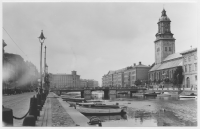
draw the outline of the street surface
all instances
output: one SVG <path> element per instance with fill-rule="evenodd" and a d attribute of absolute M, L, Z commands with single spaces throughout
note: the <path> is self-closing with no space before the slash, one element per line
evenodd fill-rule
<path fill-rule="evenodd" d="M 19 118 L 22 117 L 28 112 L 30 104 L 30 98 L 34 96 L 37 93 L 35 92 L 26 92 L 28 93 L 16 94 L 18 95 L 3 96 L 3 106 L 7 108 L 9 108 L 13 110 L 13 114 L 14 116 Z M 25 119 L 19 120 L 14 119 L 14 125 L 12 126 L 22 126 L 23 120 Z"/>

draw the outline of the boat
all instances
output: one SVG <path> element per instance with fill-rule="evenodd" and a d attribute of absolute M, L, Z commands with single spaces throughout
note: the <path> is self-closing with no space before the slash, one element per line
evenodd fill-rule
<path fill-rule="evenodd" d="M 105 103 L 104 102 L 103 100 L 86 100 L 86 102 L 92 102 L 92 103 L 101 105 Z"/>
<path fill-rule="evenodd" d="M 133 93 L 132 96 L 144 96 L 144 93 Z"/>
<path fill-rule="evenodd" d="M 127 107 L 126 106 L 112 105 L 104 105 L 106 104 L 102 105 L 95 104 L 92 102 L 90 103 L 78 103 L 77 107 L 76 105 L 75 108 L 75 109 L 82 113 L 82 114 L 87 115 L 108 115 L 113 114 L 111 115 L 118 114 L 126 114 Z"/>
<path fill-rule="evenodd" d="M 179 95 L 179 98 L 197 98 L 197 95 L 193 93 L 189 94 L 191 95 Z"/>
<path fill-rule="evenodd" d="M 167 92 L 164 92 L 160 94 L 157 94 L 158 97 L 168 97 L 172 95 Z"/>
<path fill-rule="evenodd" d="M 85 99 L 83 98 L 62 98 L 64 102 L 65 101 L 78 102 L 85 102 Z"/>
<path fill-rule="evenodd" d="M 145 93 L 144 96 L 151 96 L 156 97 L 157 95 L 158 94 L 154 92 L 152 93 Z"/>

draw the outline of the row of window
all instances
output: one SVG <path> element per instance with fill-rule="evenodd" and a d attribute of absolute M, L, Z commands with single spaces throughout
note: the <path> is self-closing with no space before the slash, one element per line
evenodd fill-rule
<path fill-rule="evenodd" d="M 189 57 L 184 57 L 184 62 L 187 62 L 187 59 L 189 63 L 191 61 L 191 57 L 193 56 L 187 56 Z M 194 60 L 197 60 L 197 56 L 195 54 L 194 56 Z"/>
<path fill-rule="evenodd" d="M 165 47 L 165 51 L 172 51 L 171 47 Z M 167 48 L 168 48 L 168 49 L 167 50 Z"/>
<path fill-rule="evenodd" d="M 190 72 L 193 71 L 192 68 L 192 64 L 189 64 L 184 66 L 185 68 L 184 72 Z M 198 71 L 197 70 L 197 63 L 194 63 L 194 71 Z M 189 67 L 189 71 L 188 70 Z"/>
<path fill-rule="evenodd" d="M 152 81 L 155 79 L 162 79 L 166 77 L 173 78 L 173 76 L 174 70 L 170 70 L 168 71 L 164 71 L 151 74 L 151 77 L 150 77 Z"/>

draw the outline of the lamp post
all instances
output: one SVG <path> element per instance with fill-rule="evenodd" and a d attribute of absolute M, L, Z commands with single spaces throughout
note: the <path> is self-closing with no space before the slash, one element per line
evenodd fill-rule
<path fill-rule="evenodd" d="M 40 78 L 41 88 L 40 86 L 41 89 L 41 93 L 43 88 L 42 83 L 42 46 L 44 42 L 45 38 L 46 39 L 43 34 L 43 30 L 42 29 L 41 34 L 38 38 L 39 38 L 39 41 L 41 44 L 40 59 Z"/>

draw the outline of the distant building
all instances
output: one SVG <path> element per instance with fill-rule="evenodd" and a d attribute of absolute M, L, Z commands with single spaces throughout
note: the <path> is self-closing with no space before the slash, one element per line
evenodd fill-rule
<path fill-rule="evenodd" d="M 80 81 L 81 87 L 98 87 L 98 81 L 96 81 L 92 79 L 81 79 Z"/>
<path fill-rule="evenodd" d="M 74 87 L 80 87 L 80 75 L 78 75 L 77 76 L 76 71 L 72 71 L 72 73 L 70 74 L 52 74 L 51 77 L 52 75 L 51 80 L 51 88 L 56 88 L 54 87 L 59 88 Z"/>
<path fill-rule="evenodd" d="M 80 87 L 86 87 L 87 85 L 87 80 L 85 79 L 80 79 Z"/>
<path fill-rule="evenodd" d="M 137 80 L 146 81 L 148 80 L 148 71 L 150 70 L 150 66 L 143 65 L 140 61 L 138 65 L 135 64 L 132 66 L 117 70 L 113 71 L 109 71 L 108 74 L 107 74 L 102 77 L 102 86 L 107 87 L 114 86 L 118 87 L 133 86 L 135 85 L 135 81 Z"/>
<path fill-rule="evenodd" d="M 193 48 L 195 49 L 191 49 L 181 53 L 183 57 L 183 63 L 184 75 L 184 79 L 183 83 L 186 88 L 197 88 L 197 48 Z"/>

